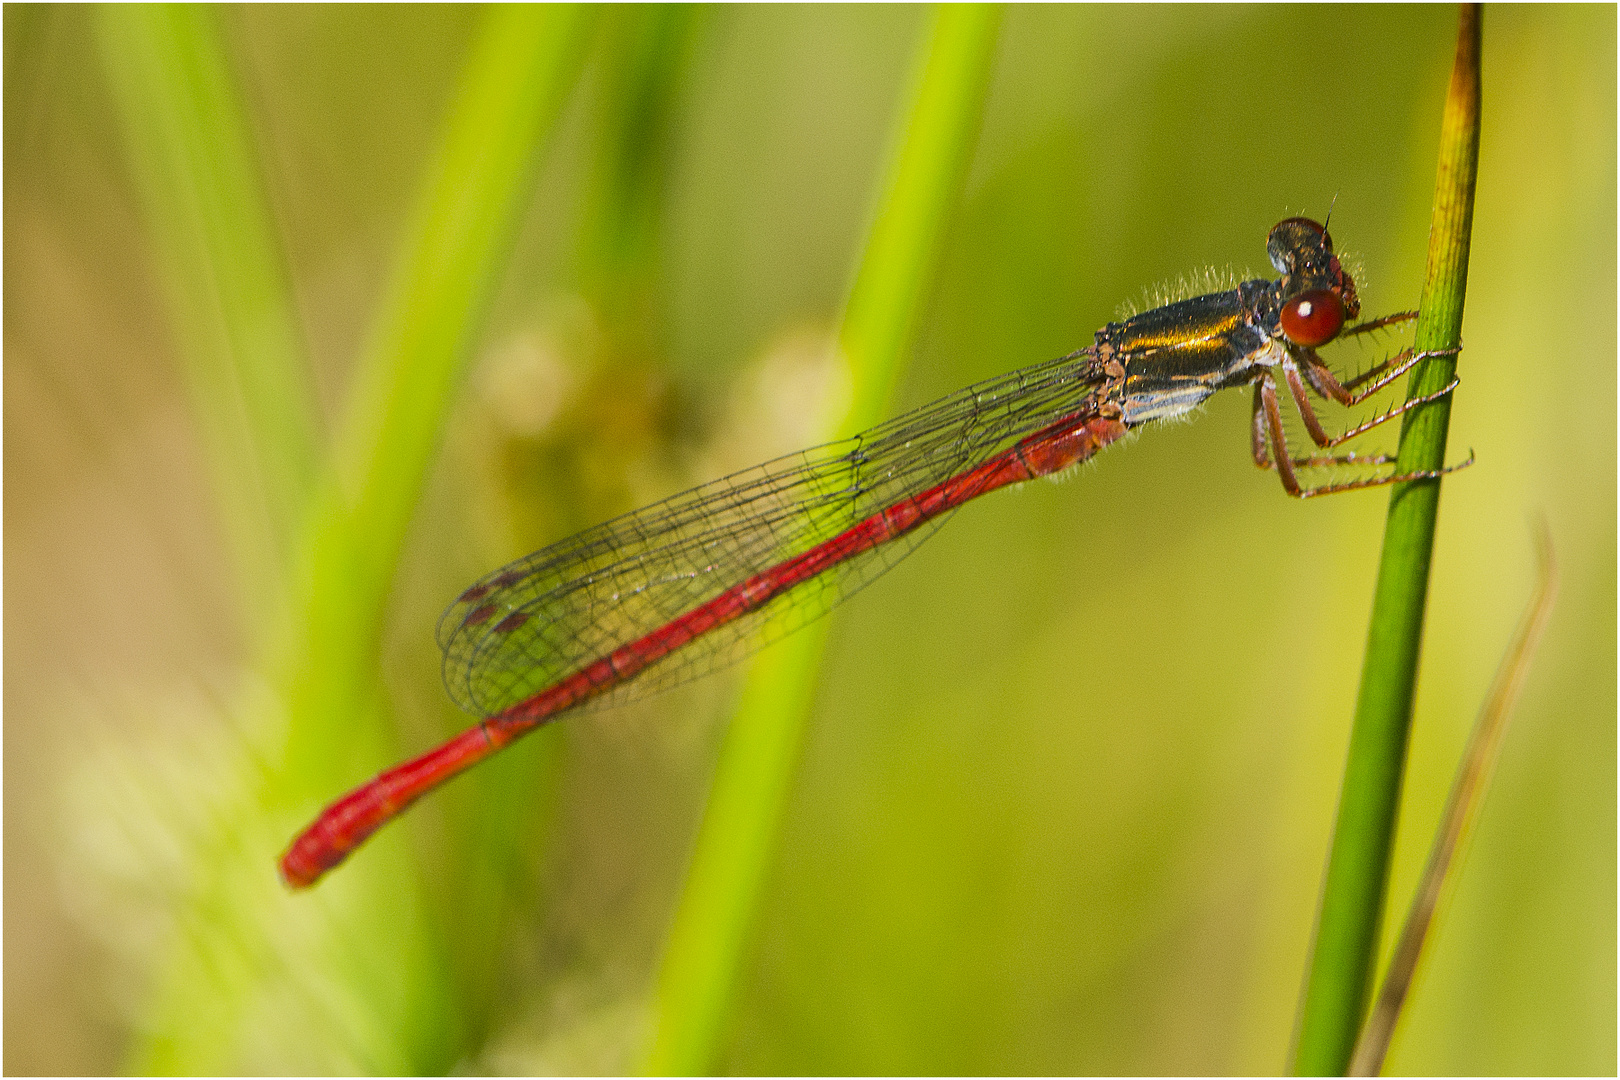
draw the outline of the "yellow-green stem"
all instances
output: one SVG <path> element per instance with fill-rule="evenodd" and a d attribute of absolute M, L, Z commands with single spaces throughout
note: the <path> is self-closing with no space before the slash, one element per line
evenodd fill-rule
<path fill-rule="evenodd" d="M 1392 493 L 1356 712 L 1297 1036 L 1292 1070 L 1301 1075 L 1340 1075 L 1346 1070 L 1369 997 L 1388 878 L 1415 689 L 1440 488 L 1438 478 L 1396 485 Z M 1418 350 L 1448 350 L 1460 344 L 1479 139 L 1481 22 L 1477 5 L 1461 7 L 1458 45 L 1443 120 L 1428 260 L 1415 341 Z M 1438 469 L 1444 463 L 1450 396 L 1413 410 L 1403 424 L 1397 469 L 1401 472 Z M 1455 356 L 1435 356 L 1415 368 L 1409 382 L 1408 398 L 1435 393 L 1450 381 L 1457 366 Z"/>
<path fill-rule="evenodd" d="M 705 816 L 663 959 L 657 991 L 654 1042 L 644 1068 L 652 1074 L 702 1074 L 713 1070 L 725 1020 L 797 760 L 826 637 L 826 621 L 808 627 L 762 656 L 752 669 L 719 757 Z M 946 5 L 935 14 L 909 109 L 906 113 L 847 304 L 838 342 L 854 378 L 854 396 L 840 427 L 846 433 L 868 426 L 884 413 L 898 378 L 950 213 L 960 194 L 978 131 L 1000 20 L 999 8 Z"/>
<path fill-rule="evenodd" d="M 282 600 L 287 568 L 315 481 L 318 441 L 308 363 L 301 342 L 288 276 L 249 121 L 235 79 L 216 8 L 181 5 L 112 5 L 96 13 L 102 56 L 154 249 L 160 254 L 172 326 L 214 489 L 213 493 L 236 564 L 238 592 L 247 601 L 239 615 L 251 635 L 264 630 L 259 617 Z"/>

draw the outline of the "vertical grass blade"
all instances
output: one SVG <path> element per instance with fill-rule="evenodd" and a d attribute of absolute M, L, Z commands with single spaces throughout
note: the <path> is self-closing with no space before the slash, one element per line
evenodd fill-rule
<path fill-rule="evenodd" d="M 1507 722 L 1514 709 L 1536 649 L 1550 617 L 1557 590 L 1557 570 L 1550 537 L 1544 522 L 1537 538 L 1539 569 L 1537 586 L 1503 660 L 1465 748 L 1422 875 L 1377 998 L 1355 1048 L 1348 1074 L 1355 1076 L 1375 1076 L 1381 1072 L 1442 895 L 1456 875 L 1450 873 L 1463 840 L 1475 820 L 1496 761 Z"/>
<path fill-rule="evenodd" d="M 937 12 L 920 81 L 893 160 L 841 322 L 839 343 L 855 378 L 854 400 L 838 435 L 851 435 L 882 420 L 902 371 L 949 216 L 965 182 L 989 84 L 1001 16 L 1001 8 L 987 5 L 945 5 Z"/>
<path fill-rule="evenodd" d="M 583 59 L 585 14 L 573 7 L 493 7 L 477 40 L 394 277 L 355 379 L 346 415 L 335 437 L 328 483 L 310 531 L 288 673 L 292 725 L 288 757 L 305 786 L 328 795 L 357 775 L 343 750 L 356 742 L 358 703 L 370 687 L 383 608 L 406 530 L 462 371 L 475 342 L 533 187 L 539 151 Z"/>
<path fill-rule="evenodd" d="M 601 10 L 596 17 L 591 69 L 581 93 L 594 102 L 592 165 L 577 213 L 581 220 L 577 280 L 582 293 L 600 315 L 605 339 L 596 360 L 613 373 L 646 360 L 656 339 L 656 285 L 673 149 L 694 46 L 707 9 L 683 4 L 620 5 Z M 487 1025 L 498 1015 L 514 922 L 547 904 L 533 868 L 544 863 L 555 818 L 557 783 L 565 762 L 561 731 L 537 737 L 523 753 L 485 764 L 468 783 L 477 787 L 451 809 L 448 817 L 466 836 L 451 855 L 458 880 L 456 917 L 463 928 L 453 955 L 459 990 L 474 1025 Z M 510 476 L 504 494 L 516 518 L 532 512 L 535 489 Z"/>
<path fill-rule="evenodd" d="M 604 13 L 602 30 L 600 132 L 581 213 L 579 272 L 583 292 L 595 305 L 623 348 L 647 349 L 652 330 L 653 286 L 660 253 L 661 224 L 668 195 L 675 138 L 696 45 L 712 13 L 706 8 L 682 4 L 620 6 Z"/>
<path fill-rule="evenodd" d="M 765 653 L 752 667 L 718 760 L 706 813 L 664 954 L 656 993 L 653 1043 L 644 1067 L 650 1074 L 703 1074 L 713 1070 L 728 1008 L 768 867 L 813 697 L 828 624 L 823 619 Z M 846 434 L 868 426 L 884 414 L 901 370 L 949 215 L 962 189 L 979 127 L 1000 21 L 999 9 L 981 6 L 944 6 L 935 13 L 909 107 L 899 131 L 863 255 L 850 292 L 838 340 L 853 375 L 854 394 L 842 427 Z"/>
<path fill-rule="evenodd" d="M 585 14 L 573 7 L 491 8 L 474 39 L 392 281 L 376 321 L 292 561 L 291 602 L 268 659 L 274 692 L 246 706 L 249 735 L 271 731 L 281 746 L 242 772 L 243 792 L 195 812 L 208 834 L 175 890 L 174 933 L 129 1068 L 139 1073 L 441 1073 L 467 1055 L 463 1002 L 447 987 L 444 932 L 434 925 L 402 841 L 385 838 L 319 896 L 288 896 L 274 876 L 277 847 L 323 801 L 394 756 L 376 676 L 380 630 L 397 559 L 461 371 L 475 343 L 529 199 L 539 154 L 583 57 Z"/>
<path fill-rule="evenodd" d="M 284 598 L 285 571 L 314 485 L 318 448 L 313 396 L 286 270 L 253 139 L 221 36 L 218 9 L 201 6 L 113 5 L 95 12 L 101 53 L 154 249 L 159 252 L 175 337 L 224 528 L 232 549 L 245 623 Z"/>
<path fill-rule="evenodd" d="M 1364 1013 L 1376 955 L 1412 709 L 1440 489 L 1438 479 L 1399 484 L 1392 492 L 1357 707 L 1299 1024 L 1293 1068 L 1300 1075 L 1339 1075 L 1345 1072 Z M 1428 259 L 1415 341 L 1418 350 L 1454 348 L 1460 344 L 1479 141 L 1481 16 L 1477 5 L 1461 6 L 1458 43 L 1444 114 Z M 1398 460 L 1399 471 L 1434 469 L 1444 464 L 1450 397 L 1413 410 L 1403 425 Z M 1409 397 L 1435 393 L 1449 383 L 1456 366 L 1455 357 L 1435 357 L 1416 367 L 1409 381 Z"/>

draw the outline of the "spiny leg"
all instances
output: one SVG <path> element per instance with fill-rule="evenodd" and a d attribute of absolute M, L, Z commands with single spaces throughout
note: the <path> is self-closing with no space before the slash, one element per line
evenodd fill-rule
<path fill-rule="evenodd" d="M 1387 385 L 1416 362 L 1429 356 L 1455 355 L 1457 350 L 1436 350 L 1412 356 L 1409 349 L 1394 357 L 1341 383 L 1317 360 L 1315 365 L 1307 365 L 1306 375 L 1314 389 L 1323 396 L 1337 400 L 1342 404 L 1351 405 L 1358 402 L 1346 399 L 1340 391 L 1351 391 L 1361 384 L 1386 372 L 1392 364 L 1407 360 L 1404 366 L 1363 393 L 1362 398 Z M 1417 319 L 1418 311 L 1405 311 L 1370 320 L 1345 329 L 1339 335 L 1340 340 L 1361 334 L 1375 331 Z M 1326 377 L 1319 380 L 1318 375 Z"/>
<path fill-rule="evenodd" d="M 1367 432 L 1401 415 L 1418 406 L 1430 403 L 1448 395 L 1459 385 L 1459 379 L 1455 377 L 1444 387 L 1433 393 L 1406 400 L 1372 419 L 1333 436 L 1328 443 L 1322 444 L 1326 447 L 1336 446 Z"/>
<path fill-rule="evenodd" d="M 1285 362 L 1282 366 L 1293 399 L 1311 439 L 1322 449 L 1337 446 L 1419 406 L 1448 395 L 1459 383 L 1455 377 L 1439 391 L 1405 401 L 1378 416 L 1336 436 L 1327 434 L 1309 401 L 1306 384 L 1320 396 L 1346 406 L 1356 406 L 1395 381 L 1425 358 L 1458 355 L 1459 348 L 1422 351 L 1407 349 L 1342 384 L 1311 349 L 1296 355 L 1300 365 Z M 1302 489 L 1293 468 L 1394 464 L 1395 459 L 1385 454 L 1367 455 L 1354 454 L 1293 458 L 1288 453 L 1275 381 L 1270 371 L 1264 371 L 1256 383 L 1251 425 L 1251 453 L 1259 468 L 1276 468 L 1287 493 L 1300 499 L 1441 476 L 1473 464 L 1473 453 L 1462 463 L 1437 469 L 1373 477 Z M 1345 337 L 1412 320 L 1416 312 L 1402 312 L 1344 330 Z M 1362 383 L 1371 383 L 1358 392 Z"/>
<path fill-rule="evenodd" d="M 1348 337 L 1384 328 L 1391 325 L 1407 322 L 1416 319 L 1418 311 L 1407 311 L 1396 313 L 1376 319 L 1367 321 L 1345 329 L 1341 332 L 1340 337 Z"/>
<path fill-rule="evenodd" d="M 1410 400 L 1370 421 L 1336 436 L 1330 436 L 1322 426 L 1309 401 L 1304 383 L 1295 365 L 1286 361 L 1282 365 L 1291 395 L 1310 436 L 1319 447 L 1328 448 L 1339 445 L 1401 414 L 1415 406 L 1435 400 L 1453 390 L 1459 381 L 1454 378 L 1448 386 L 1435 394 Z M 1307 365 L 1316 358 L 1307 358 Z"/>
<path fill-rule="evenodd" d="M 1407 349 L 1339 385 L 1340 389 L 1351 395 L 1340 403 L 1348 405 L 1356 405 L 1382 390 L 1423 360 L 1435 357 L 1455 357 L 1460 351 L 1459 347 L 1419 351 Z M 1323 364 L 1320 372 L 1331 385 L 1338 382 Z M 1363 388 L 1362 383 L 1370 383 Z"/>
<path fill-rule="evenodd" d="M 1329 371 L 1312 350 L 1306 350 L 1308 357 L 1305 374 L 1312 387 L 1321 397 L 1338 401 L 1342 404 L 1350 404 L 1348 391 L 1388 370 L 1391 365 L 1410 354 L 1408 350 L 1342 383 Z M 1413 320 L 1418 316 L 1416 310 L 1396 313 L 1350 327 L 1340 332 L 1339 339 L 1343 339 Z"/>
<path fill-rule="evenodd" d="M 1431 470 L 1422 470 L 1381 477 L 1372 477 L 1300 490 L 1296 495 L 1301 499 L 1411 481 L 1437 478 L 1471 466 L 1475 462 L 1472 450 L 1467 459 L 1456 464 Z"/>
<path fill-rule="evenodd" d="M 1285 491 L 1292 496 L 1301 497 L 1301 490 L 1294 472 L 1286 441 L 1274 378 L 1269 370 L 1263 370 L 1256 385 L 1256 401 L 1269 436 L 1271 457 Z"/>
<path fill-rule="evenodd" d="M 1404 401 L 1372 419 L 1334 436 L 1327 435 L 1314 413 L 1297 372 L 1286 362 L 1284 367 L 1291 393 L 1312 438 L 1320 447 L 1327 448 L 1339 445 L 1419 406 L 1439 399 L 1453 391 L 1460 382 L 1456 377 L 1438 392 Z M 1348 406 L 1357 405 L 1408 370 L 1421 359 L 1438 355 L 1455 355 L 1457 350 L 1449 349 L 1417 354 L 1403 353 L 1380 367 L 1389 369 L 1387 375 L 1361 394 L 1353 394 L 1333 376 L 1326 366 L 1313 352 L 1303 352 L 1297 359 L 1303 366 L 1303 376 L 1320 395 Z"/>
<path fill-rule="evenodd" d="M 1396 459 L 1388 454 L 1361 454 L 1353 452 L 1342 455 L 1315 455 L 1303 457 L 1291 457 L 1291 464 L 1297 469 L 1317 469 L 1350 466 L 1368 466 L 1373 467 L 1393 464 Z M 1262 467 L 1267 470 L 1272 470 L 1274 466 L 1269 456 Z"/>
<path fill-rule="evenodd" d="M 1267 447 L 1268 430 L 1263 402 L 1263 385 L 1261 381 L 1256 381 L 1252 402 L 1251 431 L 1251 451 L 1255 466 L 1268 471 L 1272 466 Z"/>
<path fill-rule="evenodd" d="M 1298 355 L 1304 377 L 1319 397 L 1347 406 L 1355 402 L 1354 388 L 1363 382 L 1387 372 L 1394 364 L 1405 361 L 1409 354 L 1409 350 L 1398 354 L 1345 381 L 1341 382 L 1313 350 L 1301 350 Z"/>
<path fill-rule="evenodd" d="M 1263 400 L 1263 387 L 1257 380 L 1253 397 L 1251 427 L 1251 453 L 1256 466 L 1266 471 L 1274 468 L 1268 447 L 1269 430 Z M 1290 459 L 1293 465 L 1300 468 L 1320 468 L 1349 465 L 1370 465 L 1375 466 L 1393 463 L 1395 459 L 1385 454 L 1365 454 L 1351 452 L 1343 455 L 1317 455 L 1306 457 L 1294 457 Z"/>
<path fill-rule="evenodd" d="M 1301 499 L 1409 481 L 1436 478 L 1469 466 L 1474 460 L 1472 454 L 1462 463 L 1433 470 L 1422 470 L 1307 488 L 1300 487 L 1294 471 L 1294 464 L 1330 465 L 1337 464 L 1388 464 L 1393 460 L 1384 455 L 1362 458 L 1352 454 L 1342 458 L 1311 458 L 1296 462 L 1288 453 L 1275 382 L 1269 371 L 1263 371 L 1256 385 L 1254 421 L 1251 439 L 1257 465 L 1261 463 L 1265 453 L 1259 439 L 1259 428 L 1262 422 L 1269 437 L 1271 460 L 1285 489 L 1290 495 Z M 1273 467 L 1269 461 L 1261 467 Z M 1417 404 L 1428 399 L 1419 399 L 1412 404 Z"/>
<path fill-rule="evenodd" d="M 1290 361 L 1284 361 L 1281 366 L 1297 409 L 1312 440 L 1320 447 L 1326 448 L 1332 445 L 1331 438 L 1322 426 L 1309 402 L 1304 383 L 1295 364 Z"/>
<path fill-rule="evenodd" d="M 1342 466 L 1376 466 L 1392 464 L 1397 460 L 1389 455 L 1381 453 L 1375 454 L 1364 454 L 1351 452 L 1341 455 L 1316 455 L 1308 457 L 1297 457 L 1292 459 L 1292 463 L 1298 468 L 1326 468 Z"/>

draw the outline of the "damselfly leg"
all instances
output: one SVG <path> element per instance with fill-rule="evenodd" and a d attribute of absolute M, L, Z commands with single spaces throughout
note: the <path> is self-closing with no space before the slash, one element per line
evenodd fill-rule
<path fill-rule="evenodd" d="M 1455 378 L 1438 391 L 1406 400 L 1364 422 L 1333 435 L 1325 429 L 1309 400 L 1307 385 L 1322 398 L 1351 408 L 1391 385 L 1424 359 L 1457 355 L 1457 348 L 1418 351 L 1409 347 L 1351 379 L 1341 382 L 1312 349 L 1301 349 L 1280 364 L 1292 399 L 1310 438 L 1321 449 L 1332 449 L 1418 407 L 1449 395 L 1460 382 Z M 1268 367 L 1256 376 L 1251 425 L 1251 451 L 1257 467 L 1276 470 L 1286 491 L 1294 497 L 1305 498 L 1442 476 L 1472 464 L 1472 455 L 1461 463 L 1434 470 L 1421 470 L 1309 487 L 1301 486 L 1295 469 L 1392 465 L 1396 459 L 1386 454 L 1347 454 L 1293 457 L 1288 448 L 1274 375 Z M 1344 331 L 1346 336 L 1412 320 L 1416 313 L 1406 312 L 1361 324 Z"/>

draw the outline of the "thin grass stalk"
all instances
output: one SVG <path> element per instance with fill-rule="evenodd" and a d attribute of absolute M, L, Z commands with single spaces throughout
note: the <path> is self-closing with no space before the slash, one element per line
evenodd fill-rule
<path fill-rule="evenodd" d="M 287 567 L 314 487 L 319 449 L 313 391 L 284 259 L 252 132 L 235 80 L 216 9 L 202 6 L 113 5 L 96 9 L 97 39 L 152 246 L 158 252 L 169 313 L 204 457 L 235 569 L 238 616 L 250 636 L 265 629 L 262 613 L 284 599 Z"/>
<path fill-rule="evenodd" d="M 737 978 L 770 862 L 814 695 L 828 622 L 822 619 L 759 657 L 750 672 L 718 758 L 707 808 L 664 953 L 656 992 L 653 1043 L 643 1068 L 652 1075 L 705 1074 L 714 1069 Z M 998 7 L 948 5 L 937 10 L 923 48 L 909 107 L 895 141 L 877 209 L 841 322 L 838 344 L 853 377 L 854 391 L 839 433 L 850 434 L 870 425 L 886 413 L 903 366 L 952 207 L 958 202 L 977 135 L 1000 23 Z"/>
<path fill-rule="evenodd" d="M 388 297 L 361 363 L 347 417 L 335 441 L 329 497 L 311 532 L 308 587 L 292 670 L 288 755 L 301 781 L 317 783 L 323 797 L 398 756 L 386 727 L 390 718 L 376 700 L 375 663 L 385 606 L 397 562 L 426 473 L 530 201 L 542 149 L 584 61 L 589 14 L 578 7 L 493 7 L 475 44 Z M 477 918 L 453 932 L 464 949 L 429 941 L 419 969 L 425 1005 L 440 966 L 457 969 L 461 984 L 492 981 L 503 918 Z M 463 1055 L 483 1024 L 465 1008 L 480 999 L 461 994 L 437 1015 L 406 1005 L 422 1021 L 407 1041 L 416 1046 L 411 1068 L 441 1071 Z M 371 904 L 420 902 L 419 894 L 400 886 L 397 859 L 385 859 L 384 872 L 358 879 Z M 474 888 L 465 898 L 493 916 Z M 358 768 L 344 768 L 356 753 L 371 757 Z M 462 828 L 488 827 L 488 823 L 451 819 Z M 320 680 L 301 684 L 299 676 L 314 668 Z M 465 837 L 457 850 L 485 851 Z"/>
<path fill-rule="evenodd" d="M 599 113 L 600 134 L 594 151 L 589 186 L 582 201 L 578 275 L 581 288 L 613 336 L 613 351 L 623 359 L 636 360 L 652 349 L 654 294 L 678 123 L 687 94 L 695 48 L 714 12 L 698 5 L 626 5 L 604 13 Z"/>
<path fill-rule="evenodd" d="M 653 348 L 657 271 L 661 250 L 661 230 L 679 102 L 683 101 L 694 44 L 708 10 L 688 5 L 623 5 L 600 12 L 595 33 L 590 97 L 596 99 L 590 180 L 580 200 L 579 288 L 600 315 L 606 344 L 597 358 L 607 370 L 645 362 Z M 544 863 L 555 817 L 558 778 L 564 766 L 564 732 L 556 730 L 532 736 L 524 746 L 483 765 L 467 783 L 474 788 L 451 806 L 448 814 L 469 837 L 453 851 L 457 898 L 455 917 L 465 929 L 453 954 L 461 999 L 467 1003 L 474 1041 L 499 1011 L 491 1008 L 502 991 L 499 973 L 509 951 L 513 924 L 546 904 L 535 869 Z M 507 494 L 514 504 L 533 497 L 527 486 L 515 482 Z"/>
<path fill-rule="evenodd" d="M 1299 1075 L 1343 1075 L 1365 1012 L 1376 958 L 1413 704 L 1440 488 L 1438 479 L 1396 485 L 1391 496 L 1359 695 L 1292 1063 Z M 1460 345 L 1479 140 L 1481 16 L 1477 5 L 1460 8 L 1458 45 L 1444 112 L 1427 269 L 1414 342 L 1418 350 L 1452 349 Z M 1451 398 L 1447 397 L 1409 413 L 1402 428 L 1397 468 L 1400 472 L 1437 469 L 1444 463 Z M 1425 360 L 1409 378 L 1409 398 L 1438 392 L 1451 380 L 1457 364 L 1454 355 Z"/>
<path fill-rule="evenodd" d="M 492 7 L 477 38 L 387 295 L 356 374 L 348 408 L 334 440 L 328 481 L 307 541 L 299 607 L 286 676 L 293 705 L 289 758 L 303 785 L 326 796 L 358 774 L 347 752 L 357 741 L 356 704 L 374 684 L 376 651 L 386 597 L 427 470 L 530 198 L 542 146 L 583 61 L 587 15 L 576 7 Z M 365 766 L 386 765 L 396 747 Z"/>

